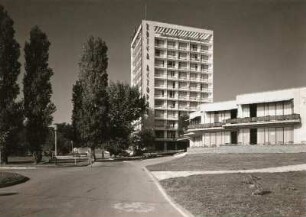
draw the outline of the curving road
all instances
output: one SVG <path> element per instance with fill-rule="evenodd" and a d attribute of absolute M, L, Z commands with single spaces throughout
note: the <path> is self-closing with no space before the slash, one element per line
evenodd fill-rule
<path fill-rule="evenodd" d="M 115 162 L 97 162 L 92 168 L 88 167 L 77 167 L 61 168 L 43 167 L 32 170 L 19 170 L 18 173 L 28 176 L 31 181 L 19 185 L 0 189 L 0 216 L 7 217 L 35 216 L 48 217 L 73 217 L 77 216 L 104 217 L 135 217 L 139 216 L 146 217 L 152 216 L 165 217 L 181 217 L 182 215 L 168 203 L 157 188 L 153 181 L 147 174 L 141 166 L 141 163 Z"/>

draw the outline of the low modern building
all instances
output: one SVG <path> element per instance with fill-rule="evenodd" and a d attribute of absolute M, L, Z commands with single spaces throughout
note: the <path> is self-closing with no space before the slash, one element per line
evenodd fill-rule
<path fill-rule="evenodd" d="M 297 144 L 306 143 L 306 87 L 298 88 L 273 91 L 248 94 L 238 95 L 234 101 L 219 102 L 200 105 L 197 111 L 190 114 L 190 123 L 186 135 L 190 141 L 190 147 L 216 147 L 224 145 L 228 145 L 239 144 L 243 145 L 254 144 L 268 145 L 281 144 Z"/>

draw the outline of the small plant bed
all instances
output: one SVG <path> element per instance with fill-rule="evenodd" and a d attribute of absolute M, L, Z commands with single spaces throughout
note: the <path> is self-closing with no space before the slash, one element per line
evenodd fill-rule
<path fill-rule="evenodd" d="M 29 180 L 29 178 L 22 175 L 16 173 L 6 172 L 0 172 L 0 188 L 6 187 L 18 184 L 25 182 Z"/>
<path fill-rule="evenodd" d="M 184 207 L 196 216 L 225 217 L 234 217 L 238 216 L 249 217 L 257 216 L 266 217 L 272 217 L 276 216 L 281 217 L 297 217 L 306 216 L 306 209 L 305 205 L 306 195 L 306 188 L 305 184 L 306 178 L 306 172 L 288 172 L 286 173 L 280 173 L 236 174 L 212 175 L 197 175 L 184 178 L 178 178 L 168 179 L 161 181 L 162 186 L 166 189 L 167 193 L 178 203 Z"/>
<path fill-rule="evenodd" d="M 279 154 L 194 154 L 163 163 L 154 165 L 148 166 L 148 169 L 152 171 L 188 171 L 211 170 L 233 170 L 254 169 L 258 169 L 270 167 L 277 167 L 282 166 L 302 164 L 306 164 L 306 153 L 283 153 Z"/>

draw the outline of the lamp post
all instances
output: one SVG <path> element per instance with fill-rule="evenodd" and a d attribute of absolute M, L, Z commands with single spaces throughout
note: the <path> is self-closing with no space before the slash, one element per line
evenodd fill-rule
<path fill-rule="evenodd" d="M 56 124 L 52 125 L 52 126 L 54 130 L 54 135 L 55 139 L 54 137 L 55 141 L 55 158 L 57 155 L 57 125 Z"/>

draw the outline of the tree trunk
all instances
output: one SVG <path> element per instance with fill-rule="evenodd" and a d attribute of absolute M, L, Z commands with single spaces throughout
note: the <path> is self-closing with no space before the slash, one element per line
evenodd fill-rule
<path fill-rule="evenodd" d="M 8 162 L 8 156 L 7 152 L 2 149 L 1 152 L 1 159 L 0 159 L 2 164 L 7 164 Z"/>
<path fill-rule="evenodd" d="M 35 151 L 33 154 L 34 159 L 34 163 L 36 164 L 40 163 L 42 159 L 42 155 L 41 151 Z"/>
<path fill-rule="evenodd" d="M 91 153 L 95 163 L 96 160 L 95 149 L 96 148 L 91 148 Z"/>

